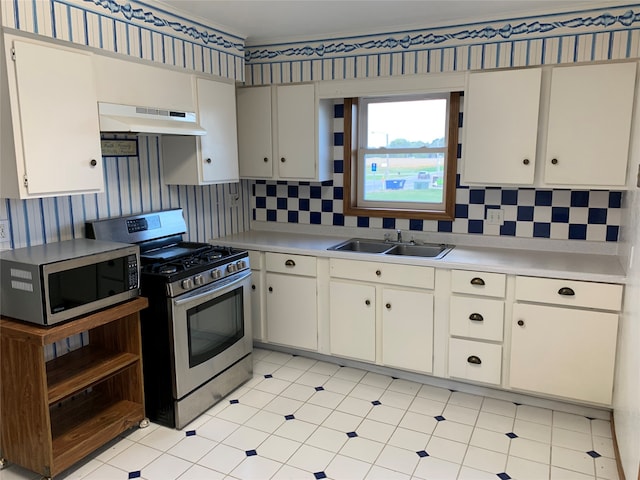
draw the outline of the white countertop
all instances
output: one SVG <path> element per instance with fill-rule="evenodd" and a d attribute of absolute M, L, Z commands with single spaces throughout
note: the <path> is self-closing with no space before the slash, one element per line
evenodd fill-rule
<path fill-rule="evenodd" d="M 253 230 L 211 240 L 215 244 L 232 246 L 243 249 L 338 258 L 406 264 L 431 266 L 449 269 L 478 270 L 490 272 L 612 283 L 625 283 L 626 275 L 618 257 L 614 255 L 583 253 L 549 252 L 509 248 L 499 248 L 468 246 L 457 246 L 443 258 L 438 260 L 416 257 L 332 251 L 326 249 L 351 237 Z"/>

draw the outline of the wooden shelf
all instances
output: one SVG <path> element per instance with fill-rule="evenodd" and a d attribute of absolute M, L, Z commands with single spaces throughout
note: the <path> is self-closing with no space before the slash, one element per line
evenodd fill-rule
<path fill-rule="evenodd" d="M 144 416 L 144 404 L 123 400 L 114 400 L 96 392 L 84 394 L 65 403 L 60 407 L 51 407 L 51 415 L 52 448 L 54 463 L 52 471 L 63 471 L 95 450 L 95 445 L 102 445 L 114 438 L 122 432 L 138 424 Z"/>
<path fill-rule="evenodd" d="M 0 350 L 2 354 L 0 365 L 0 451 L 6 460 L 50 478 L 57 475 L 123 432 L 136 425 L 145 418 L 140 334 L 139 311 L 149 306 L 146 298 L 138 298 L 60 325 L 44 327 L 0 317 Z M 89 344 L 45 363 L 45 346 L 82 332 L 88 332 Z"/>
<path fill-rule="evenodd" d="M 87 389 L 133 364 L 139 360 L 139 356 L 124 352 L 113 352 L 89 345 L 47 362 L 46 368 L 49 400 L 49 405 Z"/>

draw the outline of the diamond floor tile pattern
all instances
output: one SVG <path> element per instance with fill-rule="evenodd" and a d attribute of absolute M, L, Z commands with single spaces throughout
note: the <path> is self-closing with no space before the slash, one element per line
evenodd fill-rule
<path fill-rule="evenodd" d="M 154 424 L 144 429 L 136 429 L 110 443 L 55 479 L 80 480 L 112 480 L 138 478 L 144 480 L 291 479 L 379 480 L 408 479 L 509 480 L 618 479 L 610 425 L 607 421 L 449 390 L 284 353 L 258 349 L 254 353 L 254 378 L 238 389 L 182 430 L 173 430 Z M 40 476 L 10 464 L 0 474 L 2 480 L 35 480 Z"/>

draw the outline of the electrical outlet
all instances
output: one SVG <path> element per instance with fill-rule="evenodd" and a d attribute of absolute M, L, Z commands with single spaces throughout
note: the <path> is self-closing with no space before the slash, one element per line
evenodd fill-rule
<path fill-rule="evenodd" d="M 7 220 L 0 220 L 0 243 L 10 242 L 10 232 L 9 221 Z"/>
<path fill-rule="evenodd" d="M 490 225 L 503 225 L 503 220 L 504 212 L 502 209 L 498 209 L 489 208 L 487 211 L 487 223 Z"/>
<path fill-rule="evenodd" d="M 227 196 L 227 206 L 230 207 L 236 207 L 238 206 L 240 197 L 238 193 L 229 193 Z"/>

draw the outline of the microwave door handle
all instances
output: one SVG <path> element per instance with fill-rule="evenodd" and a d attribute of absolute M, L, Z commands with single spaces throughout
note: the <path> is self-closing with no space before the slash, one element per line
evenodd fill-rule
<path fill-rule="evenodd" d="M 211 284 L 203 291 L 196 290 L 192 293 L 188 293 L 173 301 L 175 306 L 179 306 L 184 304 L 201 298 L 219 290 L 236 287 L 235 285 L 242 282 L 245 278 L 251 275 L 251 270 L 246 271 L 241 273 L 236 277 L 225 282 L 225 280 L 218 281 Z"/>

